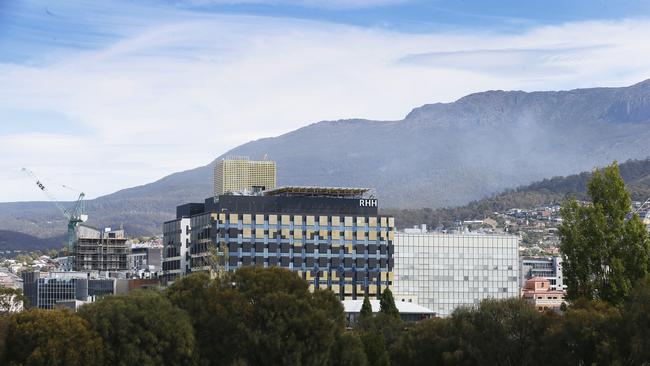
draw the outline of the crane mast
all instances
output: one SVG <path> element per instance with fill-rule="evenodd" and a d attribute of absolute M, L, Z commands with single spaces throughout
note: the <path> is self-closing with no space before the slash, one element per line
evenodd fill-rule
<path fill-rule="evenodd" d="M 84 208 L 84 200 L 85 195 L 83 192 L 79 192 L 78 198 L 70 209 L 64 207 L 48 189 L 46 185 L 30 170 L 26 168 L 22 168 L 22 171 L 27 175 L 34 180 L 37 186 L 59 210 L 64 217 L 68 220 L 68 225 L 67 232 L 68 240 L 67 249 L 69 253 L 72 253 L 74 244 L 76 227 L 81 223 L 87 221 L 87 215 L 83 214 Z"/>

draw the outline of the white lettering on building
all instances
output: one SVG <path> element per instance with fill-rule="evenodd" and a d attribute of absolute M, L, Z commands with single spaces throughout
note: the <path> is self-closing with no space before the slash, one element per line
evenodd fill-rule
<path fill-rule="evenodd" d="M 378 206 L 378 202 L 377 199 L 360 199 L 359 202 L 360 207 L 376 207 Z"/>

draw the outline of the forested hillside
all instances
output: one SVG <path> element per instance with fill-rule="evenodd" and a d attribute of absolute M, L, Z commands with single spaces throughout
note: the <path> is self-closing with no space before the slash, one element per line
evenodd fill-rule
<path fill-rule="evenodd" d="M 526 209 L 545 204 L 561 203 L 570 196 L 580 200 L 586 199 L 586 185 L 592 174 L 591 172 L 584 172 L 579 174 L 562 177 L 555 177 L 516 188 L 491 197 L 475 201 L 460 207 L 435 209 L 427 208 L 398 210 L 392 209 L 382 210 L 382 213 L 395 215 L 397 225 L 402 228 L 424 223 L 433 228 L 441 226 L 450 226 L 456 220 L 482 219 L 497 211 L 503 211 L 513 208 L 519 208 Z M 643 160 L 631 160 L 619 165 L 620 172 L 634 201 L 644 201 L 650 197 L 650 159 Z"/>

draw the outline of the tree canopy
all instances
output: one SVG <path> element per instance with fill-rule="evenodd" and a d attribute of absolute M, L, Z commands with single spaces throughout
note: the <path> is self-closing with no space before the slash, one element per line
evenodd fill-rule
<path fill-rule="evenodd" d="M 19 313 L 13 314 L 7 318 L 5 326 L 4 347 L 0 347 L 4 352 L 0 356 L 0 364 L 5 365 L 46 366 L 73 366 L 98 365 L 102 364 L 103 346 L 102 340 L 96 332 L 91 329 L 87 321 L 65 310 L 48 310 L 32 309 Z"/>
<path fill-rule="evenodd" d="M 16 289 L 9 287 L 4 287 L 0 286 L 0 315 L 9 313 L 18 309 L 23 305 L 26 299 L 21 289 Z"/>
<path fill-rule="evenodd" d="M 360 312 L 359 316 L 360 320 L 363 319 L 367 318 L 372 316 L 372 308 L 371 304 L 367 295 L 364 298 Z"/>
<path fill-rule="evenodd" d="M 650 255 L 650 247 L 645 226 L 636 214 L 630 215 L 631 205 L 630 196 L 620 175 L 617 164 L 613 164 L 601 170 L 596 170 L 588 184 L 587 190 L 592 203 L 584 206 L 573 199 L 565 203 L 561 211 L 563 222 L 559 229 L 563 262 L 564 280 L 568 287 L 568 300 L 575 300 L 579 298 L 603 300 L 613 304 L 621 304 L 629 295 L 634 283 L 647 274 Z"/>
<path fill-rule="evenodd" d="M 93 329 L 99 334 L 104 341 L 104 349 L 103 356 L 105 365 L 186 365 L 192 362 L 194 355 L 194 333 L 187 314 L 181 310 L 173 306 L 169 300 L 153 290 L 138 290 L 126 296 L 108 296 L 97 302 L 82 307 L 79 311 L 80 317 L 88 321 Z"/>
<path fill-rule="evenodd" d="M 399 312 L 396 306 L 393 295 L 391 290 L 387 288 L 382 292 L 380 299 L 380 312 L 387 315 L 395 318 L 399 318 Z"/>
<path fill-rule="evenodd" d="M 243 362 L 253 365 L 325 365 L 329 363 L 330 355 L 340 334 L 344 329 L 344 317 L 341 303 L 331 291 L 317 290 L 310 294 L 306 282 L 290 271 L 278 268 L 244 267 L 233 273 L 225 273 L 214 279 L 204 274 L 191 275 L 179 280 L 167 290 L 167 295 L 172 302 L 190 315 L 198 337 L 200 352 L 205 361 L 213 365 L 229 365 L 234 362 Z"/>

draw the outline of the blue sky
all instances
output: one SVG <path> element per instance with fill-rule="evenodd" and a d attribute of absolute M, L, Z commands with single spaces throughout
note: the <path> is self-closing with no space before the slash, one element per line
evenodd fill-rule
<path fill-rule="evenodd" d="M 650 78 L 650 0 L 532 1 L 284 0 L 141 0 L 84 1 L 80 0 L 0 1 L 0 154 L 7 157 L 0 162 L 0 201 L 39 200 L 43 198 L 19 172 L 22 165 L 31 168 L 54 188 L 66 183 L 84 189 L 91 198 L 152 181 L 174 172 L 202 165 L 231 148 L 254 139 L 281 134 L 316 121 L 355 117 L 385 120 L 400 119 L 413 108 L 426 103 L 450 102 L 466 94 L 489 89 L 551 90 L 598 86 L 625 86 Z M 72 198 L 73 192 L 55 191 L 63 200 Z M 202 144 L 194 143 L 191 136 L 202 136 Z"/>

